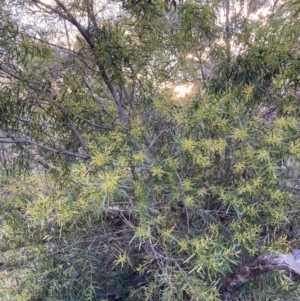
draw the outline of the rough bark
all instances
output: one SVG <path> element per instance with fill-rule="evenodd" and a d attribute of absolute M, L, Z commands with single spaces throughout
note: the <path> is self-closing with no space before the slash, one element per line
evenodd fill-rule
<path fill-rule="evenodd" d="M 251 264 L 243 265 L 239 267 L 231 274 L 221 279 L 221 283 L 220 290 L 223 301 L 232 301 L 232 294 L 238 287 L 252 279 L 265 273 L 280 270 L 285 270 L 293 272 L 300 275 L 300 251 L 296 249 L 290 254 L 265 254 L 260 256 Z"/>

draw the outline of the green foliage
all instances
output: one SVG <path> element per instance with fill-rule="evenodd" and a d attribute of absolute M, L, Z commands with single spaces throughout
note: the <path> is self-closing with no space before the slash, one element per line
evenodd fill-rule
<path fill-rule="evenodd" d="M 3 169 L 1 173 L 0 254 L 0 297 L 4 300 L 205 300 L 219 300 L 220 279 L 233 271 L 238 264 L 250 262 L 263 253 L 286 253 L 299 246 L 299 174 L 300 142 L 299 137 L 298 64 L 299 58 L 297 17 L 292 15 L 288 5 L 258 21 L 232 11 L 231 28 L 231 47 L 224 43 L 221 4 L 217 1 L 206 2 L 124 1 L 121 14 L 116 19 L 97 15 L 91 1 L 81 3 L 69 2 L 62 6 L 57 1 L 57 7 L 39 4 L 43 12 L 40 16 L 47 24 L 55 17 L 75 26 L 63 33 L 55 27 L 41 38 L 26 25 L 18 32 L 15 20 L 2 8 L 4 34 L 10 39 L 0 45 L 6 59 L 0 69 L 3 82 L 1 89 L 0 156 Z M 245 300 L 271 300 L 276 295 L 277 300 L 298 300 L 299 290 L 287 275 L 279 272 L 261 277 L 242 287 L 238 293 Z M 192 88 L 184 97 L 177 94 L 177 87 Z M 31 15 L 34 3 L 25 2 L 23 7 Z M 241 2 L 250 13 L 252 8 Z"/>

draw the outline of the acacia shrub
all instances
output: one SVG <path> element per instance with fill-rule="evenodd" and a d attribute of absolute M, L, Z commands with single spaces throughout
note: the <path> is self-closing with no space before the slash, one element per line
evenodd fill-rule
<path fill-rule="evenodd" d="M 57 168 L 47 172 L 34 170 L 25 176 L 4 179 L 5 197 L 2 202 L 4 220 L 2 230 L 2 238 L 4 245 L 5 268 L 14 267 L 3 280 L 2 292 L 18 300 L 32 300 L 38 298 L 45 300 L 110 300 L 121 297 L 128 300 L 219 300 L 218 288 L 221 277 L 231 272 L 235 265 L 267 252 L 288 252 L 289 242 L 297 230 L 299 203 L 296 194 L 292 194 L 293 182 L 288 180 L 297 163 L 300 152 L 300 143 L 297 134 L 300 125 L 295 114 L 297 103 L 283 98 L 270 106 L 266 103 L 258 103 L 252 86 L 248 85 L 236 90 L 232 89 L 218 95 L 196 95 L 180 101 L 168 93 L 163 93 L 152 104 L 151 124 L 160 129 L 162 121 L 168 121 L 169 126 L 161 132 L 152 148 L 148 149 L 139 142 L 140 149 L 132 140 L 138 141 L 149 129 L 141 124 L 138 118 L 132 123 L 129 132 L 118 130 L 108 132 L 95 138 L 89 146 L 92 153 L 92 161 L 73 165 L 63 172 Z M 291 289 L 291 285 L 282 273 L 266 277 L 263 286 L 251 285 L 244 292 L 254 297 L 266 290 L 274 290 L 274 294 Z M 9 277 L 18 283 L 17 289 L 6 282 Z M 295 224 L 292 234 L 289 228 Z M 23 259 L 16 261 L 16 256 Z M 26 273 L 26 277 L 19 276 Z"/>

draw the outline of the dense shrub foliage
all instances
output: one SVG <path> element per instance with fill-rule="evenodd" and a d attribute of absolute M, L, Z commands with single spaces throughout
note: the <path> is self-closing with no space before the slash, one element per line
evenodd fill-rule
<path fill-rule="evenodd" d="M 1 62 L 0 139 L 2 171 L 1 176 L 1 252 L 0 297 L 4 300 L 200 300 L 220 300 L 219 288 L 222 277 L 231 273 L 238 264 L 250 262 L 263 253 L 287 253 L 294 248 L 299 248 L 299 214 L 300 210 L 298 161 L 300 156 L 298 74 L 299 64 L 297 3 L 274 4 L 237 1 L 132 1 L 97 3 L 92 1 L 46 2 L 36 0 L 4 3 L 1 9 Z M 277 272 L 257 279 L 241 288 L 237 293 L 244 300 L 298 300 L 299 291 L 294 275 Z M 21 8 L 24 15 L 20 20 L 16 16 Z"/>

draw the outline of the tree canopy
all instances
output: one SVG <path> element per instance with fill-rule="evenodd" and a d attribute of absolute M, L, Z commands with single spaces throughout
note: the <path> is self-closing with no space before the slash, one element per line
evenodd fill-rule
<path fill-rule="evenodd" d="M 1 201 L 0 224 L 0 298 L 7 301 L 66 300 L 162 300 L 225 300 L 221 290 L 225 282 L 239 278 L 233 272 L 246 264 L 250 275 L 260 276 L 247 283 L 241 281 L 230 294 L 231 300 L 298 300 L 300 292 L 294 272 L 255 273 L 256 266 L 247 265 L 257 258 L 256 264 L 262 265 L 265 254 L 285 254 L 293 251 L 293 255 L 276 255 L 275 260 L 298 262 L 300 223 L 299 175 L 300 139 L 299 71 L 300 67 L 299 34 L 299 1 L 187 0 L 125 0 L 121 1 L 65 0 L 1 0 L 0 13 L 0 164 Z"/>

